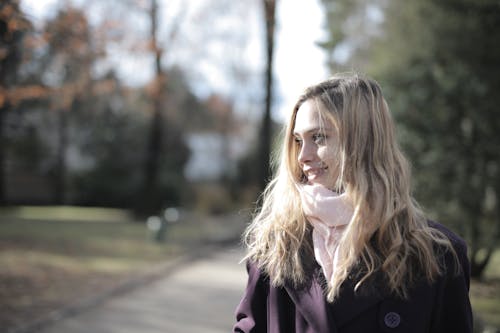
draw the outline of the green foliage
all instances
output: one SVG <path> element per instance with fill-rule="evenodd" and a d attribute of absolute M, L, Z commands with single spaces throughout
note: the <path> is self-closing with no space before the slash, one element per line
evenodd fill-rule
<path fill-rule="evenodd" d="M 470 294 L 472 307 L 475 311 L 475 317 L 480 321 L 478 326 L 485 326 L 486 323 L 500 329 L 500 318 L 499 314 L 500 304 L 500 250 L 497 249 L 494 253 L 488 266 L 485 270 L 484 275 L 485 279 L 481 281 L 472 281 Z M 477 330 L 477 332 L 486 332 L 486 330 Z M 484 324 L 480 322 L 484 320 Z"/>
<path fill-rule="evenodd" d="M 370 0 L 322 0 L 326 20 L 325 23 L 326 38 L 317 44 L 324 49 L 327 56 L 327 64 L 332 72 L 350 71 L 348 70 L 363 68 L 371 61 L 372 53 L 370 42 L 372 38 L 378 35 L 379 31 L 378 26 L 381 2 Z"/>
<path fill-rule="evenodd" d="M 500 234 L 500 222 L 498 200 L 500 188 L 500 145 L 498 108 L 500 96 L 497 92 L 500 83 L 500 4 L 495 0 L 426 0 L 406 2 L 392 0 L 372 2 L 372 6 L 383 9 L 385 19 L 380 26 L 380 34 L 369 41 L 370 61 L 364 69 L 381 83 L 398 125 L 400 141 L 413 164 L 417 198 L 432 216 L 453 227 L 469 240 L 473 276 L 480 276 L 484 270 Z M 351 10 L 350 15 L 359 15 L 363 10 Z M 329 25 L 338 25 L 343 23 L 329 21 Z"/>
<path fill-rule="evenodd" d="M 72 113 L 73 140 L 80 148 L 83 155 L 92 160 L 92 166 L 85 168 L 74 175 L 73 190 L 76 194 L 76 203 L 87 205 L 111 206 L 120 207 L 134 207 L 145 199 L 140 196 L 143 179 L 142 171 L 145 154 L 147 133 L 149 129 L 149 115 L 136 109 L 141 107 L 141 102 L 145 96 L 141 94 L 127 99 L 116 80 L 117 89 L 107 95 L 84 101 L 77 106 L 81 111 Z M 155 193 L 150 193 L 149 200 L 154 200 L 156 208 L 179 204 L 182 198 L 184 181 L 183 168 L 189 156 L 189 151 L 184 141 L 184 137 L 172 123 L 165 122 L 165 134 L 163 138 L 158 182 Z M 107 80 L 115 81 L 114 75 L 108 75 Z M 146 102 L 144 108 L 148 107 Z"/>
<path fill-rule="evenodd" d="M 115 54 L 108 58 L 106 53 L 116 49 L 137 52 L 138 59 L 147 55 L 140 50 L 152 51 L 151 36 L 140 37 L 133 49 L 127 48 L 134 31 L 125 31 L 127 17 L 90 20 L 85 6 L 61 2 L 53 15 L 39 22 L 36 29 L 27 24 L 25 28 L 29 30 L 30 44 L 20 45 L 21 36 L 16 35 L 16 45 L 2 42 L 0 46 L 0 61 L 5 54 L 9 54 L 9 64 L 19 64 L 19 68 L 11 68 L 17 95 L 16 105 L 8 105 L 8 110 L 0 110 L 0 199 L 2 203 L 2 188 L 6 189 L 6 202 L 10 204 L 58 204 L 131 207 L 148 214 L 167 206 L 185 204 L 185 199 L 192 200 L 184 176 L 184 168 L 190 155 L 186 140 L 191 133 L 212 132 L 229 136 L 239 130 L 233 111 L 233 103 L 216 93 L 203 102 L 195 95 L 188 82 L 185 69 L 164 66 L 171 61 L 158 61 L 156 71 L 159 75 L 145 86 L 129 87 L 112 71 L 103 75 L 103 69 L 114 64 Z M 158 45 L 166 57 L 172 50 L 164 45 Z M 0 32 L 7 28 L 0 11 Z M 17 1 L 7 1 L 19 10 Z M 1 72 L 0 80 L 8 77 Z M 8 178 L 4 187 L 1 182 Z M 7 69 L 2 63 L 1 71 Z M 122 4 L 125 9 L 131 4 Z M 26 57 L 17 57 L 22 52 Z"/>
<path fill-rule="evenodd" d="M 211 120 L 202 104 L 191 91 L 180 69 L 165 70 L 168 77 L 161 96 L 166 100 L 163 108 L 164 130 L 161 141 L 157 183 L 145 198 L 141 187 L 144 181 L 144 165 L 152 106 L 151 93 L 147 87 L 131 88 L 123 87 L 119 79 L 113 72 L 98 76 L 94 70 L 104 53 L 104 39 L 90 24 L 84 11 L 70 6 L 62 6 L 54 17 L 43 23 L 43 36 L 23 50 L 29 56 L 13 76 L 24 86 L 39 87 L 43 93 L 37 98 L 21 99 L 18 105 L 10 107 L 6 123 L 2 122 L 0 128 L 6 130 L 2 143 L 8 143 L 8 162 L 17 179 L 42 179 L 50 187 L 44 193 L 56 193 L 56 198 L 46 197 L 39 202 L 50 203 L 61 198 L 66 204 L 130 207 L 141 205 L 141 201 L 156 208 L 178 204 L 184 199 L 184 179 L 183 170 L 190 153 L 185 141 L 185 136 L 189 131 L 207 128 Z M 7 50 L 17 55 L 16 49 L 7 45 Z"/>
<path fill-rule="evenodd" d="M 93 159 L 92 167 L 80 171 L 74 177 L 74 187 L 77 194 L 76 202 L 86 205 L 96 205 L 125 207 L 133 204 L 141 183 L 141 170 L 143 154 L 145 143 L 144 137 L 147 129 L 144 119 L 135 114 L 126 111 L 116 112 L 109 110 L 86 115 L 88 127 L 86 125 L 87 136 L 81 143 L 83 153 Z"/>
<path fill-rule="evenodd" d="M 26 36 L 28 32 L 32 30 L 31 23 L 24 16 L 20 9 L 19 2 L 14 0 L 6 0 L 0 3 L 0 86 L 9 85 L 15 83 L 17 79 L 19 65 L 22 61 L 23 47 L 23 40 Z M 0 102 L 1 107 L 4 102 L 3 98 Z M 4 97 L 2 92 L 1 97 Z"/>
<path fill-rule="evenodd" d="M 231 184 L 233 196 L 237 199 L 247 203 L 247 205 L 256 201 L 258 196 L 262 192 L 262 188 L 259 188 L 260 184 L 261 171 L 258 166 L 261 164 L 261 156 L 257 146 L 254 146 L 254 148 L 250 150 L 238 161 L 237 168 L 237 175 L 232 184 Z M 283 124 L 272 121 L 271 124 L 271 137 L 270 142 L 271 146 L 270 169 L 271 178 L 276 173 L 279 161 L 282 144 L 283 130 Z"/>
<path fill-rule="evenodd" d="M 6 169 L 6 159 L 7 143 L 8 139 L 4 129 L 6 116 L 9 110 L 10 102 L 6 95 L 7 89 L 16 84 L 19 80 L 19 67 L 23 58 L 23 43 L 26 36 L 32 29 L 31 23 L 25 18 L 20 9 L 19 2 L 14 0 L 8 0 L 0 2 L 0 205 L 4 204 L 6 199 L 6 182 L 3 177 Z"/>
<path fill-rule="evenodd" d="M 473 276 L 481 276 L 499 234 L 499 222 L 497 198 L 500 188 L 498 164 L 500 157 L 500 137 L 496 134 L 500 129 L 500 122 L 496 113 L 500 98 L 496 91 L 500 83 L 500 64 L 495 59 L 500 59 L 500 47 L 497 42 L 500 36 L 500 4 L 489 1 L 436 1 L 428 0 L 412 4 L 412 10 L 398 17 L 396 8 L 387 17 L 388 26 L 385 37 L 379 41 L 378 59 L 391 52 L 391 46 L 396 44 L 396 49 L 403 49 L 404 44 L 411 50 L 398 55 L 399 59 L 396 65 L 380 67 L 377 74 L 389 89 L 389 95 L 396 118 L 402 130 L 401 140 L 415 166 L 417 197 L 445 223 L 452 225 L 467 236 L 470 244 Z M 408 46 L 408 40 L 416 41 L 414 53 Z M 480 250 L 485 248 L 489 254 L 480 257 Z M 394 2 L 393 6 L 402 7 L 401 2 Z M 404 31 L 395 28 L 405 26 Z"/>

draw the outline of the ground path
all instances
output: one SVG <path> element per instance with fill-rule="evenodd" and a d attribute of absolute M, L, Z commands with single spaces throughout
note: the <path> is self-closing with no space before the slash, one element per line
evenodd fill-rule
<path fill-rule="evenodd" d="M 246 280 L 246 273 L 244 264 L 238 264 L 243 254 L 241 249 L 233 247 L 219 250 L 207 257 L 182 265 L 173 272 L 148 284 L 137 288 L 125 294 L 110 298 L 92 308 L 70 317 L 61 320 L 45 328 L 40 332 L 47 333 L 189 333 L 197 332 L 212 333 L 230 332 L 234 319 L 234 310 L 242 295 Z"/>

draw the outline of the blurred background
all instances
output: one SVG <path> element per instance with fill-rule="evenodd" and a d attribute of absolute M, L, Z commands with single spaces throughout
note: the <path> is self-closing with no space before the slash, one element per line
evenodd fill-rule
<path fill-rule="evenodd" d="M 350 0 L 281 1 L 277 0 L 1 0 L 0 11 L 0 326 L 11 332 L 69 303 L 77 295 L 109 288 L 165 261 L 207 244 L 237 242 L 261 190 L 270 176 L 272 155 L 283 121 L 303 88 L 336 72 L 357 71 L 373 76 L 381 84 L 397 123 L 399 139 L 413 165 L 415 196 L 431 217 L 451 227 L 468 241 L 473 281 L 471 291 L 478 333 L 500 329 L 500 264 L 499 241 L 500 139 L 500 3 L 495 0 Z"/>

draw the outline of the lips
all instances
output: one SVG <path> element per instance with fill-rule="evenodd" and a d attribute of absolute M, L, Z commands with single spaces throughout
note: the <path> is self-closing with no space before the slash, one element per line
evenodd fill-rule
<path fill-rule="evenodd" d="M 309 167 L 305 166 L 303 170 L 304 173 L 308 179 L 310 181 L 314 180 L 323 175 L 328 168 L 327 166 L 315 167 Z"/>

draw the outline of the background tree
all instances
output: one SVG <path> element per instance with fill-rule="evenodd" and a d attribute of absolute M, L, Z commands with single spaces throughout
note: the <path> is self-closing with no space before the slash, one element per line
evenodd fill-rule
<path fill-rule="evenodd" d="M 162 58 L 163 50 L 160 46 L 158 40 L 158 4 L 156 0 L 151 0 L 149 10 L 150 32 L 150 39 L 151 51 L 154 55 L 154 65 L 155 71 L 151 96 L 153 107 L 153 112 L 147 144 L 143 175 L 144 179 L 143 182 L 142 196 L 148 199 L 142 202 L 144 203 L 151 202 L 153 207 L 158 206 L 150 201 L 155 200 L 157 189 L 157 182 L 160 156 L 162 152 L 162 137 L 164 134 L 164 122 L 166 121 L 164 115 L 164 95 L 162 89 L 164 87 L 166 76 L 162 67 Z M 144 207 L 140 209 L 148 209 L 150 208 Z"/>
<path fill-rule="evenodd" d="M 77 8 L 66 7 L 61 9 L 52 20 L 48 21 L 44 29 L 47 46 L 47 51 L 42 61 L 43 65 L 42 80 L 48 86 L 52 87 L 53 92 L 51 96 L 51 107 L 57 115 L 57 144 L 55 154 L 55 162 L 53 172 L 55 202 L 62 204 L 67 202 L 67 182 L 68 178 L 67 161 L 68 148 L 71 144 L 71 117 L 73 112 L 85 112 L 89 109 L 82 109 L 83 100 L 91 100 L 92 74 L 93 66 L 101 52 L 94 48 L 91 31 L 85 13 Z"/>
<path fill-rule="evenodd" d="M 273 63 L 275 38 L 276 14 L 276 0 L 262 0 L 264 13 L 266 50 L 265 75 L 265 107 L 262 120 L 260 136 L 259 137 L 260 141 L 259 158 L 260 177 L 259 178 L 261 190 L 265 187 L 269 179 L 270 171 L 272 128 L 271 109 L 273 100 L 273 96 L 272 92 L 273 88 Z"/>
<path fill-rule="evenodd" d="M 245 50 L 247 40 L 245 36 L 248 7 L 229 0 L 198 6 L 179 1 L 163 7 L 164 1 L 123 0 L 119 2 L 90 1 L 80 8 L 70 2 L 59 2 L 49 16 L 39 21 L 36 45 L 30 52 L 30 57 L 19 70 L 24 75 L 16 77 L 27 84 L 40 86 L 39 98 L 18 106 L 19 112 L 11 112 L 9 127 L 16 128 L 12 141 L 16 164 L 9 167 L 9 188 L 23 189 L 23 203 L 40 204 L 54 203 L 122 206 L 137 203 L 139 208 L 150 211 L 169 205 L 180 204 L 185 186 L 184 169 L 189 156 L 187 138 L 205 130 L 208 135 L 233 137 L 238 126 L 234 122 L 241 114 L 235 106 L 241 107 L 243 99 L 251 112 L 259 91 L 253 90 L 245 96 L 245 90 L 256 83 L 257 71 L 251 84 L 246 83 L 247 63 L 243 58 L 252 58 Z M 153 72 L 150 82 L 136 84 L 136 75 L 130 80 L 118 66 L 124 65 L 120 58 L 132 55 L 148 67 L 144 72 Z M 23 183 L 36 184 L 36 188 L 47 188 L 45 197 L 39 201 L 26 197 L 28 186 Z M 223 148 L 224 156 L 231 155 L 235 161 L 234 145 L 227 140 Z M 49 179 L 53 179 L 54 197 L 50 198 Z M 28 160 L 27 155 L 38 158 L 36 166 Z M 226 27 L 243 25 L 233 33 Z M 231 172 L 224 173 L 223 179 L 235 176 Z M 209 100 L 216 95 L 221 104 Z M 211 75 L 201 72 L 209 66 Z M 32 171 L 28 167 L 16 168 L 21 165 L 33 165 Z M 153 188 L 147 191 L 144 183 L 149 183 Z M 204 28 L 208 23 L 214 28 L 208 31 Z M 251 125 L 245 125 L 245 131 L 249 134 Z M 12 88 L 6 95 L 13 97 Z M 183 38 L 176 38 L 180 30 Z M 134 147 L 133 153 L 126 147 Z"/>
<path fill-rule="evenodd" d="M 379 24 L 381 7 L 385 0 L 322 0 L 325 18 L 325 28 L 327 38 L 316 43 L 323 48 L 327 56 L 327 66 L 333 72 L 340 72 L 355 69 L 363 69 L 371 63 L 371 41 L 380 34 Z"/>
<path fill-rule="evenodd" d="M 166 204 L 177 204 L 180 193 L 174 192 L 172 186 L 179 190 L 183 188 L 184 177 L 181 171 L 183 165 L 177 165 L 179 161 L 187 162 L 187 145 L 182 142 L 185 138 L 175 126 L 179 126 L 171 116 L 177 112 L 180 105 L 170 99 L 175 97 L 169 95 L 171 88 L 175 86 L 175 82 L 171 85 L 168 78 L 169 70 L 165 60 L 173 47 L 179 27 L 183 23 L 184 11 L 184 3 L 173 19 L 162 20 L 162 2 L 157 0 L 142 1 L 124 0 L 118 3 L 109 3 L 106 10 L 111 10 L 110 6 L 116 7 L 116 12 L 106 18 L 102 25 L 112 27 L 118 37 L 114 37 L 113 43 L 123 50 L 129 53 L 134 53 L 145 58 L 152 58 L 153 76 L 147 87 L 143 91 L 144 102 L 142 110 L 149 119 L 148 131 L 146 137 L 141 170 L 141 186 L 137 189 L 135 211 L 140 214 L 149 214 L 156 211 Z M 139 19 L 146 23 L 147 31 L 142 31 L 142 37 L 135 33 L 131 34 L 129 29 L 137 28 L 129 24 Z M 168 202 L 170 197 L 177 197 L 173 202 Z M 187 87 L 180 83 L 183 89 Z M 173 178 L 179 184 L 174 184 Z M 132 7 L 134 12 L 129 12 Z M 168 33 L 164 34 L 167 28 Z"/>
<path fill-rule="evenodd" d="M 384 20 L 380 27 L 380 34 L 371 39 L 368 45 L 372 59 L 364 69 L 382 83 L 399 126 L 401 141 L 413 164 L 416 183 L 416 196 L 432 215 L 467 237 L 470 246 L 471 274 L 475 277 L 481 277 L 500 235 L 500 219 L 498 207 L 500 146 L 498 108 L 500 97 L 496 92 L 500 84 L 500 47 L 498 43 L 500 36 L 500 6 L 497 1 L 449 0 L 426 0 L 415 2 L 390 1 L 379 1 L 376 8 L 383 11 Z M 329 21 L 330 25 L 340 23 Z"/>
<path fill-rule="evenodd" d="M 7 113 L 12 104 L 7 95 L 7 91 L 15 86 L 18 80 L 18 70 L 22 60 L 22 54 L 24 45 L 23 40 L 26 35 L 31 29 L 31 24 L 22 13 L 19 5 L 19 1 L 15 0 L 8 0 L 0 2 L 0 205 L 5 204 L 5 183 L 4 179 L 6 171 L 5 167 L 6 159 L 6 147 L 7 139 L 5 135 L 5 121 Z"/>

